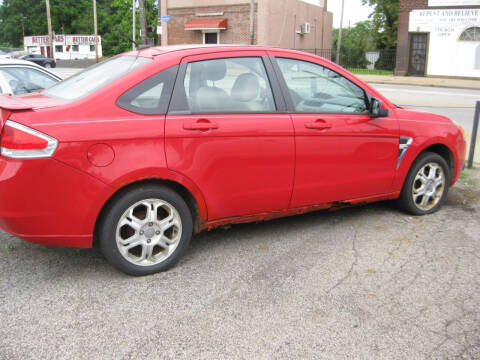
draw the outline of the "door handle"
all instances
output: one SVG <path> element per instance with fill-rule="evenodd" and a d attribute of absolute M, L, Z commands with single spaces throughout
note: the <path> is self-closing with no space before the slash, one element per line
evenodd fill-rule
<path fill-rule="evenodd" d="M 305 127 L 308 129 L 313 129 L 322 130 L 329 129 L 332 127 L 330 123 L 322 119 L 318 119 L 316 120 L 311 122 L 307 122 L 305 123 Z"/>
<path fill-rule="evenodd" d="M 204 131 L 218 129 L 218 124 L 210 121 L 206 119 L 201 119 L 194 122 L 188 123 L 184 123 L 183 125 L 183 129 L 188 130 L 197 130 Z"/>

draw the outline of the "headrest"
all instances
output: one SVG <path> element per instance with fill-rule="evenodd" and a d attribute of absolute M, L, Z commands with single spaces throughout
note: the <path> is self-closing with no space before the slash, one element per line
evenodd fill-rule
<path fill-rule="evenodd" d="M 236 80 L 232 88 L 231 92 L 231 96 L 233 100 L 244 102 L 251 101 L 255 100 L 258 94 L 260 87 L 256 76 L 250 73 L 246 73 L 240 75 Z"/>
<path fill-rule="evenodd" d="M 206 61 L 202 70 L 202 80 L 208 80 L 215 81 L 223 79 L 225 77 L 227 68 L 226 67 L 226 62 L 223 60 L 209 60 L 211 61 Z"/>

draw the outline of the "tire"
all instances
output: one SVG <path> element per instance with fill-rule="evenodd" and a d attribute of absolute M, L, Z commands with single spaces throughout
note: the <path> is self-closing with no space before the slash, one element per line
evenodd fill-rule
<path fill-rule="evenodd" d="M 191 211 L 181 196 L 172 190 L 163 186 L 145 185 L 133 189 L 119 196 L 106 210 L 100 222 L 98 232 L 101 251 L 108 262 L 121 271 L 130 275 L 139 276 L 151 274 L 167 270 L 176 264 L 188 247 L 192 236 L 193 224 Z"/>
<path fill-rule="evenodd" d="M 51 68 L 52 67 L 50 63 L 49 64 L 48 62 L 44 64 L 44 67 L 47 68 Z"/>
<path fill-rule="evenodd" d="M 451 176 L 449 168 L 444 158 L 435 153 L 429 152 L 425 152 L 420 154 L 411 167 L 404 183 L 398 202 L 399 207 L 404 211 L 410 214 L 419 216 L 433 213 L 439 210 L 446 198 L 450 184 Z"/>

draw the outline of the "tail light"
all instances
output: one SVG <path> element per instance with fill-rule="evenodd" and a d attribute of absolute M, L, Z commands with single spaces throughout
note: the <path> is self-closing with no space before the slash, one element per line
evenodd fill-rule
<path fill-rule="evenodd" d="M 26 159 L 33 158 L 42 158 L 51 157 L 57 148 L 58 142 L 57 140 L 36 130 L 30 128 L 15 122 L 7 120 L 4 127 L 0 140 L 0 152 L 2 156 L 13 158 L 22 158 Z"/>

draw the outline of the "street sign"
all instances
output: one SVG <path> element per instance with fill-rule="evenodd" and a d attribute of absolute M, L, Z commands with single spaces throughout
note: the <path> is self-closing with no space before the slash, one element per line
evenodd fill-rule
<path fill-rule="evenodd" d="M 160 21 L 167 22 L 169 22 L 171 20 L 171 16 L 167 15 L 163 16 L 161 16 L 160 19 Z"/>
<path fill-rule="evenodd" d="M 158 26 L 157 29 L 157 33 L 158 35 L 162 35 L 162 26 Z"/>

